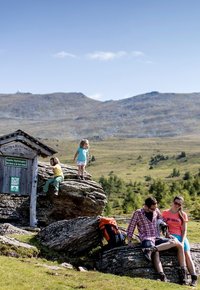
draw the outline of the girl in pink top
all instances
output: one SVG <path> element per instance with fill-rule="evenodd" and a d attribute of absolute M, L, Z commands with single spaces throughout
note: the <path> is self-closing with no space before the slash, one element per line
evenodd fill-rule
<path fill-rule="evenodd" d="M 182 208 L 184 201 L 183 197 L 177 195 L 174 199 L 170 209 L 163 211 L 162 216 L 164 220 L 167 224 L 168 226 L 168 230 L 169 234 L 170 234 L 179 240 L 184 246 L 185 255 L 187 267 L 191 275 L 192 280 L 190 285 L 192 286 L 196 286 L 197 284 L 197 277 L 195 267 L 191 257 L 189 241 L 186 237 L 187 231 L 187 227 L 188 217 L 186 213 L 182 210 Z"/>

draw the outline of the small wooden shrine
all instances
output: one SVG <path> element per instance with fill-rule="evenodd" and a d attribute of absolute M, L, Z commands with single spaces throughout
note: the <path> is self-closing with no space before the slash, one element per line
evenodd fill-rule
<path fill-rule="evenodd" d="M 57 152 L 53 149 L 21 130 L 18 130 L 14 132 L 0 137 L 0 194 L 21 195 L 21 196 L 28 195 L 30 196 L 30 226 L 34 228 L 37 224 L 36 212 L 37 194 L 37 183 L 38 161 L 38 156 L 45 157 L 51 156 Z"/>

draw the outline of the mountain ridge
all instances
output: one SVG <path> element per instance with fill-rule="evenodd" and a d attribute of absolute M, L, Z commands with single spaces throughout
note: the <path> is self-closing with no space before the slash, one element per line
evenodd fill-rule
<path fill-rule="evenodd" d="M 102 138 L 117 137 L 153 137 L 176 136 L 192 134 L 199 134 L 200 124 L 200 93 L 183 94 L 171 93 L 161 93 L 155 91 L 120 100 L 98 101 L 90 98 L 81 93 L 64 93 L 60 92 L 45 94 L 35 94 L 18 92 L 15 94 L 0 94 L 0 131 L 2 135 L 20 128 L 38 137 L 53 138 L 62 138 L 79 139 L 83 137 L 93 138 L 98 136 Z"/>

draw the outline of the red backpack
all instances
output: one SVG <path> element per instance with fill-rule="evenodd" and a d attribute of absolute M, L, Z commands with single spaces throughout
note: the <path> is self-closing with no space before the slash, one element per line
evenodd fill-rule
<path fill-rule="evenodd" d="M 116 220 L 113 218 L 101 217 L 99 220 L 99 227 L 101 231 L 103 236 L 107 241 L 110 248 L 117 247 L 125 245 L 125 237 L 121 232 L 118 227 Z"/>

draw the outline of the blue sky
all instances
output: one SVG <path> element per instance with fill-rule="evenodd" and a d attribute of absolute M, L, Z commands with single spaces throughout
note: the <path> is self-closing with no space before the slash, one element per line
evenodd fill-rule
<path fill-rule="evenodd" d="M 158 0 L 0 0 L 0 93 L 15 93 L 16 91 L 36 93 L 71 92 L 82 92 L 87 96 L 101 100 L 116 99 L 121 99 L 152 91 L 185 93 L 194 92 L 200 92 L 200 83 L 199 79 L 200 71 L 200 0 L 170 0 L 166 1 Z"/>

